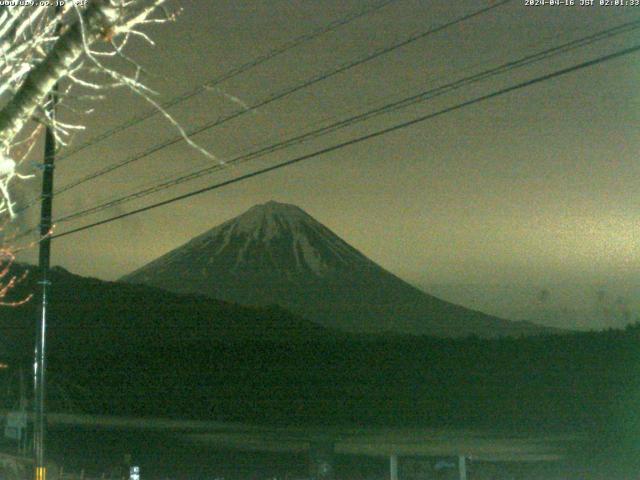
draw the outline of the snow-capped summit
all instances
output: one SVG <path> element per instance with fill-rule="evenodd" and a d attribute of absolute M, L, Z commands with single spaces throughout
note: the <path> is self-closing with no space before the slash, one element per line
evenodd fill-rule
<path fill-rule="evenodd" d="M 265 241 L 278 235 L 282 227 L 287 226 L 294 229 L 299 223 L 311 220 L 313 219 L 297 206 L 271 201 L 263 204 L 254 206 L 234 221 L 235 226 L 234 231 L 238 233 L 242 232 L 247 233 L 263 233 Z"/>
<path fill-rule="evenodd" d="M 183 293 L 199 293 L 242 304 L 255 305 L 279 304 L 323 325 L 344 330 L 366 332 L 390 332 L 455 336 L 474 334 L 486 336 L 540 332 L 533 324 L 509 322 L 439 300 L 411 286 L 367 258 L 297 206 L 271 201 L 252 207 L 243 214 L 208 231 L 123 278 L 125 282 L 142 283 Z"/>
<path fill-rule="evenodd" d="M 194 247 L 202 242 L 207 245 L 216 244 L 215 254 L 219 254 L 235 246 L 235 263 L 231 268 L 236 272 L 248 269 L 250 264 L 264 268 L 265 261 L 275 270 L 271 273 L 281 272 L 290 277 L 294 273 L 312 273 L 319 276 L 325 275 L 332 270 L 358 263 L 367 262 L 366 258 L 297 206 L 271 201 L 264 204 L 256 205 L 240 216 L 225 223 L 194 239 L 190 244 Z"/>

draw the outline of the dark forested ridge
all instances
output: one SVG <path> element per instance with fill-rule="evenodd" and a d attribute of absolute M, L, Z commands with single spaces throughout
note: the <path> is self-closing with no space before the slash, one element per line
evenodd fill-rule
<path fill-rule="evenodd" d="M 568 336 L 494 340 L 464 339 L 453 340 L 426 338 L 292 341 L 287 343 L 260 340 L 224 342 L 213 340 L 195 347 L 151 349 L 122 355 L 116 348 L 111 354 L 85 357 L 81 366 L 73 354 L 67 358 L 55 356 L 56 370 L 66 371 L 69 359 L 75 360 L 72 374 L 91 386 L 95 394 L 104 388 L 104 407 L 110 413 L 126 412 L 136 414 L 144 412 L 172 416 L 260 421 L 361 423 L 407 425 L 468 425 L 563 429 L 588 427 L 611 422 L 640 392 L 638 379 L 640 329 L 634 327 L 626 331 L 572 334 Z M 108 393 L 118 386 L 123 387 L 118 399 Z M 138 399 L 133 404 L 129 402 L 129 393 Z"/>
<path fill-rule="evenodd" d="M 458 339 L 405 336 L 367 336 L 339 334 L 299 318 L 278 307 L 251 309 L 202 297 L 174 295 L 154 288 L 84 279 L 56 269 L 49 335 L 49 404 L 52 410 L 124 415 L 136 415 L 299 424 L 438 426 L 475 426 L 495 429 L 596 432 L 594 437 L 616 447 L 637 437 L 640 399 L 640 325 L 619 330 L 514 338 L 481 339 L 477 337 Z M 37 301 L 20 308 L 2 308 L 0 329 L 4 356 L 11 365 L 30 365 Z M 0 372 L 7 382 L 12 369 Z"/>
<path fill-rule="evenodd" d="M 51 273 L 52 282 L 49 323 L 49 350 L 52 355 L 92 355 L 132 352 L 137 353 L 153 348 L 185 348 L 208 343 L 211 339 L 226 340 L 254 339 L 287 341 L 297 336 L 307 339 L 330 336 L 331 331 L 294 315 L 275 305 L 261 308 L 246 307 L 197 295 L 177 295 L 156 288 L 105 281 L 74 275 L 61 268 L 54 268 Z M 4 308 L 0 311 L 2 338 L 0 342 L 0 352 L 26 352 L 31 351 L 39 301 L 36 297 L 25 305 L 15 308 Z M 26 281 L 14 290 L 9 300 L 20 299 L 39 290 L 36 270 L 32 268 Z M 17 267 L 18 274 L 23 267 Z"/>

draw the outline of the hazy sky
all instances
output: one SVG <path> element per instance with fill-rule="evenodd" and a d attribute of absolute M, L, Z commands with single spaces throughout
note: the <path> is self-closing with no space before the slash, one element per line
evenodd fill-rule
<path fill-rule="evenodd" d="M 273 199 L 300 206 L 375 261 L 413 284 L 448 283 L 626 283 L 640 279 L 639 225 L 640 54 L 636 53 L 496 98 L 351 147 L 147 213 L 56 240 L 53 244 L 53 262 L 78 273 L 113 280 L 256 204 Z M 526 55 L 639 18 L 640 7 L 530 7 L 518 0 L 348 71 L 193 138 L 219 158 L 226 159 L 322 125 Z M 150 31 L 158 46 L 151 48 L 139 42 L 130 52 L 147 70 L 146 83 L 167 100 L 295 38 L 376 2 L 357 0 L 230 0 L 226 1 L 182 0 L 183 11 L 174 24 L 155 27 Z M 220 85 L 171 110 L 184 127 L 195 127 L 390 44 L 488 5 L 483 1 L 400 0 Z M 446 107 L 520 81 L 640 43 L 636 30 L 315 140 L 221 172 L 93 216 L 57 226 L 59 232 L 182 193 Z M 212 163 L 184 142 L 56 197 L 54 211 L 58 217 Z M 55 183 L 60 186 L 176 135 L 175 129 L 159 116 L 59 162 Z M 101 103 L 87 121 L 88 130 L 73 141 L 78 144 L 148 108 L 144 101 L 120 90 Z M 35 208 L 21 219 L 24 225 L 36 224 Z M 40 186 L 34 181 L 22 195 L 34 195 Z"/>

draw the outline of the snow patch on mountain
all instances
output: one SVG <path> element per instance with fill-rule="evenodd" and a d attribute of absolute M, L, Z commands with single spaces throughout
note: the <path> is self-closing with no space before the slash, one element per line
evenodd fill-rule
<path fill-rule="evenodd" d="M 227 248 L 234 247 L 234 264 L 229 268 L 233 272 L 240 272 L 252 253 L 261 250 L 264 257 L 272 256 L 273 268 L 278 268 L 278 259 L 282 260 L 282 251 L 276 259 L 271 253 L 271 246 L 278 241 L 288 241 L 290 250 L 288 254 L 294 261 L 299 272 L 311 272 L 320 276 L 325 274 L 331 269 L 326 255 L 335 256 L 333 264 L 349 264 L 345 259 L 356 251 L 350 252 L 350 247 L 335 242 L 335 236 L 300 208 L 295 206 L 271 201 L 264 204 L 254 206 L 242 215 L 226 222 L 196 238 L 187 244 L 191 248 L 206 251 L 208 256 L 205 263 L 213 264 L 217 255 L 222 255 Z M 308 236 L 315 235 L 322 239 L 328 248 L 324 253 L 318 250 Z M 176 260 L 169 254 L 164 257 L 166 261 Z M 157 264 L 156 268 L 166 269 Z"/>
<path fill-rule="evenodd" d="M 296 258 L 300 267 L 300 257 L 299 252 L 301 252 L 305 264 L 316 274 L 321 275 L 326 271 L 327 267 L 326 263 L 323 260 L 321 255 L 310 243 L 307 237 L 303 236 L 300 236 L 294 239 Z"/>
<path fill-rule="evenodd" d="M 255 206 L 239 217 L 233 224 L 233 234 L 246 234 L 255 240 L 269 241 L 279 236 L 285 231 L 289 229 L 294 232 L 300 231 L 299 226 L 301 222 L 308 222 L 312 218 L 296 206 L 271 201 L 265 204 Z"/>

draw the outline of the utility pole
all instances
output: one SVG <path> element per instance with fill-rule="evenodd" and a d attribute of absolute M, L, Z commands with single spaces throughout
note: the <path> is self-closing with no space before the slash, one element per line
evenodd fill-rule
<path fill-rule="evenodd" d="M 40 231 L 39 254 L 39 260 L 41 295 L 41 307 L 37 327 L 34 369 L 34 446 L 35 462 L 35 480 L 46 480 L 46 470 L 44 462 L 45 424 L 45 404 L 46 330 L 51 280 L 49 278 L 50 256 L 50 232 L 52 225 L 52 214 L 53 174 L 56 144 L 52 128 L 48 126 L 45 133 L 45 151 L 43 169 Z M 52 94 L 47 107 L 52 117 L 54 114 L 56 95 Z"/>
<path fill-rule="evenodd" d="M 398 458 L 397 454 L 393 454 L 389 456 L 390 474 L 390 480 L 398 480 Z"/>
<path fill-rule="evenodd" d="M 459 455 L 458 457 L 459 471 L 459 476 L 460 480 L 467 480 L 467 471 L 466 456 L 464 455 Z"/>
<path fill-rule="evenodd" d="M 20 396 L 19 405 L 19 409 L 20 415 L 23 415 L 24 421 L 24 427 L 22 434 L 19 439 L 18 450 L 20 454 L 26 454 L 28 451 L 28 431 L 27 424 L 28 426 L 27 417 L 27 396 L 24 371 L 22 366 L 20 366 L 19 371 L 19 392 Z"/>
<path fill-rule="evenodd" d="M 40 224 L 39 259 L 41 294 L 41 310 L 38 318 L 34 364 L 34 480 L 46 480 L 45 451 L 46 419 L 45 401 L 46 375 L 46 329 L 51 281 L 49 277 L 51 241 L 53 190 L 54 162 L 57 146 L 52 124 L 55 122 L 57 96 L 57 85 L 53 88 L 45 108 L 49 122 L 45 131 L 44 156 L 42 183 L 41 217 Z M 60 6 L 56 5 L 54 13 L 57 17 L 61 11 Z M 56 31 L 59 32 L 59 23 Z"/>

